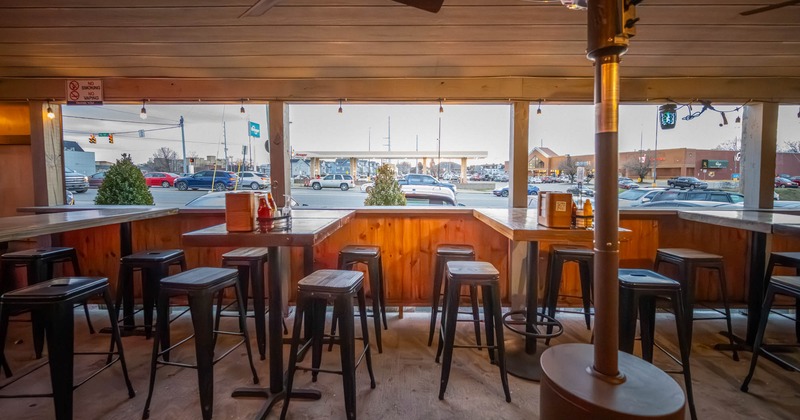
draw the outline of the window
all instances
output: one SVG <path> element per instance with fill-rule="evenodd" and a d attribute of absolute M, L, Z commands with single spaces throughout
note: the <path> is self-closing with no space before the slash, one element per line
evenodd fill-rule
<path fill-rule="evenodd" d="M 334 175 L 328 175 L 323 178 L 325 180 L 334 180 Z"/>

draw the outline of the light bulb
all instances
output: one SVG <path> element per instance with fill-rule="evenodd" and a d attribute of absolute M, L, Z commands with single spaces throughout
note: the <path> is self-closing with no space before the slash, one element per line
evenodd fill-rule
<path fill-rule="evenodd" d="M 536 113 L 537 115 L 541 115 L 542 113 L 541 108 L 541 104 L 542 100 L 540 99 L 539 99 Z"/>
<path fill-rule="evenodd" d="M 341 114 L 343 113 L 342 105 L 342 101 L 340 98 L 339 102 L 338 113 Z"/>
<path fill-rule="evenodd" d="M 142 104 L 143 105 L 140 111 L 140 118 L 143 120 L 147 119 L 147 112 L 145 106 L 145 99 L 144 101 L 143 99 Z"/>
<path fill-rule="evenodd" d="M 47 117 L 50 119 L 54 119 L 55 117 L 55 115 L 51 107 L 48 102 L 47 113 Z"/>
<path fill-rule="evenodd" d="M 443 106 L 441 98 L 439 101 L 440 105 L 439 109 L 439 113 L 443 113 L 444 111 Z"/>
<path fill-rule="evenodd" d="M 241 105 L 240 110 L 240 114 L 246 114 L 246 111 L 243 105 L 242 107 Z"/>
<path fill-rule="evenodd" d="M 735 123 L 739 123 L 741 122 L 741 118 L 738 114 L 735 120 Z"/>

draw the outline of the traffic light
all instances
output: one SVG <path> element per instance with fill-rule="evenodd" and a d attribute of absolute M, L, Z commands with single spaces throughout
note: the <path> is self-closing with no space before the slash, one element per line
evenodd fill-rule
<path fill-rule="evenodd" d="M 109 134 L 108 138 L 109 144 L 113 144 L 114 143 L 114 139 L 113 134 Z"/>
<path fill-rule="evenodd" d="M 96 142 L 96 138 L 94 134 L 91 134 L 89 137 L 89 142 L 93 144 L 97 143 Z"/>

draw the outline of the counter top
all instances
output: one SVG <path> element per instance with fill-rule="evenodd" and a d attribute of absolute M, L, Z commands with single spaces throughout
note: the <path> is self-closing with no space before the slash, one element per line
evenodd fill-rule
<path fill-rule="evenodd" d="M 764 233 L 775 233 L 776 226 L 783 225 L 796 225 L 800 224 L 800 215 L 769 212 L 754 210 L 716 211 L 700 211 L 684 210 L 678 212 L 678 216 L 683 219 L 722 226 L 735 228 Z"/>

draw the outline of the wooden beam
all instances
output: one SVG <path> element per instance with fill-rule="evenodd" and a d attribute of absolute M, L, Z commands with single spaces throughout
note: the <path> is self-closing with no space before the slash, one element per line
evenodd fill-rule
<path fill-rule="evenodd" d="M 31 150 L 33 173 L 34 206 L 47 206 L 63 204 L 65 199 L 63 149 L 60 106 L 50 106 L 55 114 L 55 118 L 51 119 L 47 117 L 46 112 L 48 105 L 45 101 L 30 101 Z"/>
<path fill-rule="evenodd" d="M 529 127 L 530 105 L 530 101 L 517 101 L 512 104 L 511 127 L 511 132 L 509 150 L 510 150 L 509 187 L 510 196 L 509 203 L 509 207 L 516 208 L 528 208 L 528 203 L 527 190 Z"/>
<path fill-rule="evenodd" d="M 774 178 L 776 167 L 777 128 L 778 116 L 778 104 L 772 103 L 753 103 L 745 106 L 743 111 L 742 128 L 742 150 L 741 173 L 745 208 L 754 208 L 771 209 L 773 205 Z"/>

